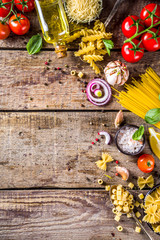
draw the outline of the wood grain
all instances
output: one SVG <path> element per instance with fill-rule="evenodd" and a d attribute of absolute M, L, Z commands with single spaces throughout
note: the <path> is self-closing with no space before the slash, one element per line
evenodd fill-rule
<path fill-rule="evenodd" d="M 117 110 L 122 108 L 113 97 L 109 104 L 103 107 L 97 107 L 87 101 L 86 94 L 81 90 L 85 90 L 86 84 L 95 77 L 97 77 L 88 64 L 83 62 L 78 58 L 74 57 L 73 52 L 68 52 L 68 56 L 69 57 L 57 60 L 55 54 L 49 51 L 46 51 L 34 56 L 30 56 L 24 51 L 0 51 L 1 57 L 1 71 L 0 94 L 0 110 L 32 110 L 53 109 L 51 110 L 60 109 L 67 109 L 71 110 L 78 109 L 96 109 L 94 110 L 102 109 Z M 130 81 L 133 76 L 138 79 L 138 75 L 144 73 L 147 67 L 150 66 L 160 75 L 159 63 L 160 65 L 160 52 L 150 53 L 148 51 L 140 62 L 136 64 L 127 64 L 130 71 Z M 113 52 L 111 57 L 106 57 L 102 64 L 102 68 L 110 61 L 118 58 L 122 61 L 124 60 L 119 52 Z M 82 71 L 85 75 L 81 81 L 77 76 L 71 76 L 70 71 L 75 70 L 78 72 Z M 51 60 L 48 71 L 46 68 L 45 61 L 49 59 Z M 63 70 L 54 70 L 59 67 Z M 68 64 L 69 68 L 65 67 L 66 63 Z M 123 89 L 122 86 L 119 90 Z"/>
<path fill-rule="evenodd" d="M 74 188 L 99 188 L 97 181 L 100 177 L 107 183 L 112 184 L 120 182 L 126 185 L 127 183 L 121 180 L 121 178 L 115 176 L 115 162 L 108 164 L 108 169 L 106 173 L 112 177 L 112 180 L 104 176 L 105 172 L 101 171 L 96 167 L 95 162 L 101 158 L 102 151 L 108 151 L 115 160 L 119 160 L 121 166 L 127 166 L 130 172 L 130 181 L 134 182 L 136 187 L 137 176 L 145 176 L 137 167 L 137 157 L 132 157 L 119 153 L 114 143 L 114 138 L 116 130 L 113 123 L 116 113 L 110 112 L 103 113 L 97 112 L 67 112 L 43 113 L 39 112 L 37 113 L 1 113 L 0 118 L 0 144 L 1 148 L 0 169 L 0 174 L 1 178 L 0 185 L 0 189 L 15 188 L 36 188 L 41 187 L 45 188 L 49 187 Z M 125 113 L 126 123 L 139 125 L 144 124 L 147 133 L 147 127 L 143 120 L 130 113 Z M 107 130 L 112 136 L 113 141 L 111 145 L 106 145 L 104 139 L 99 137 L 97 133 L 101 130 Z M 151 153 L 147 140 L 143 153 Z M 153 172 L 157 184 L 160 174 Z M 100 141 L 94 145 L 90 143 L 98 137 Z M 160 162 L 156 158 L 156 171 L 160 166 Z M 91 121 L 94 125 L 89 125 Z M 106 124 L 105 128 L 102 124 Z"/>
<path fill-rule="evenodd" d="M 125 38 L 122 33 L 121 30 L 121 25 L 124 19 L 129 15 L 135 15 L 139 16 L 142 8 L 146 5 L 152 1 L 148 0 L 145 0 L 145 2 L 140 0 L 127 0 L 122 3 L 121 6 L 114 17 L 111 21 L 106 30 L 112 32 L 113 32 L 113 39 L 115 43 L 115 47 L 116 49 L 121 47 Z M 41 33 L 41 31 L 35 11 L 34 11 L 25 15 L 30 19 L 31 25 L 30 31 L 25 35 L 23 36 L 18 36 L 12 33 L 9 38 L 5 39 L 7 40 L 0 41 L 0 48 L 25 48 L 28 41 L 34 34 Z M 100 19 L 104 22 L 109 14 L 115 2 L 115 0 L 104 0 L 103 3 L 103 10 L 101 14 Z M 43 48 L 53 48 L 52 44 L 48 44 L 44 42 L 43 44 Z M 68 47 L 71 49 L 77 48 L 78 44 L 73 43 Z M 155 0 L 151 2 L 158 3 L 159 3 L 159 0 Z"/>
<path fill-rule="evenodd" d="M 0 229 L 1 239 L 6 240 L 31 240 L 35 239 L 60 240 L 72 240 L 74 239 L 79 240 L 83 239 L 88 240 L 117 240 L 121 239 L 126 240 L 128 239 L 133 240 L 137 239 L 142 240 L 147 238 L 144 233 L 138 234 L 134 231 L 136 224 L 132 218 L 128 220 L 126 216 L 122 216 L 120 223 L 114 222 L 114 215 L 111 211 L 112 207 L 110 202 L 108 192 L 97 190 L 53 190 L 35 190 L 33 191 L 1 191 L 0 200 Z M 146 224 L 145 225 L 154 240 L 159 240 L 158 236 L 152 232 Z M 117 225 L 122 225 L 124 229 L 123 232 L 118 232 L 116 228 Z M 112 235 L 113 232 L 115 235 L 115 239 Z"/>

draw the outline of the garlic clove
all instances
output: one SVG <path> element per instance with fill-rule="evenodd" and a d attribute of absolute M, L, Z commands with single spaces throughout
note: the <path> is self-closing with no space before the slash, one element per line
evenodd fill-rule
<path fill-rule="evenodd" d="M 124 167 L 117 166 L 116 168 L 117 174 L 118 172 L 121 176 L 122 178 L 122 180 L 127 181 L 129 177 L 129 171 Z"/>
<path fill-rule="evenodd" d="M 117 114 L 115 120 L 115 127 L 118 128 L 124 120 L 124 118 L 122 110 L 120 110 Z"/>

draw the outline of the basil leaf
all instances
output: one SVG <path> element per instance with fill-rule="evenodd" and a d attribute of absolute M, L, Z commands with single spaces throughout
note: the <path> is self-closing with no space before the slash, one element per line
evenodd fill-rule
<path fill-rule="evenodd" d="M 155 124 L 159 122 L 160 120 L 160 108 L 155 108 L 150 110 L 146 113 L 145 117 L 145 121 L 150 124 Z"/>
<path fill-rule="evenodd" d="M 110 57 L 110 51 L 114 46 L 114 44 L 112 40 L 103 39 L 103 42 L 106 48 L 108 54 Z"/>
<path fill-rule="evenodd" d="M 144 127 L 142 124 L 137 131 L 133 134 L 132 139 L 135 140 L 141 140 L 144 133 Z"/>
<path fill-rule="evenodd" d="M 41 50 L 42 46 L 42 38 L 38 33 L 37 35 L 33 35 L 32 37 L 28 42 L 26 46 L 27 50 L 29 54 L 35 54 L 39 52 Z"/>

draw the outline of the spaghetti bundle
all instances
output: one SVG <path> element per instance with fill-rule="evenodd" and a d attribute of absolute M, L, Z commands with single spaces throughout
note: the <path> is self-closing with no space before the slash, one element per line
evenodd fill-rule
<path fill-rule="evenodd" d="M 141 81 L 137 81 L 133 78 L 132 84 L 125 84 L 126 92 L 124 91 L 119 92 L 119 91 L 113 88 L 115 91 L 119 93 L 119 95 L 114 95 L 118 100 L 119 103 L 124 107 L 140 117 L 144 119 L 147 112 L 151 109 L 156 108 L 160 108 L 160 102 L 159 98 L 160 90 L 160 78 L 155 72 L 152 68 L 148 68 L 145 74 L 141 75 Z M 159 122 L 154 125 L 160 129 L 160 122 Z"/>

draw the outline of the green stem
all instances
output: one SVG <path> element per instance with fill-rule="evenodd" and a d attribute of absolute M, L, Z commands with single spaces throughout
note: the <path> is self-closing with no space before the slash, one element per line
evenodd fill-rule
<path fill-rule="evenodd" d="M 147 28 L 142 31 L 137 33 L 137 32 L 131 37 L 130 38 L 125 40 L 124 43 L 130 42 L 130 41 L 139 35 L 140 35 L 146 32 L 150 29 L 160 24 L 160 21 L 155 24 L 151 24 L 151 26 Z"/>
<path fill-rule="evenodd" d="M 10 1 L 12 2 L 7 2 L 7 4 L 11 3 L 11 7 L 10 11 L 6 17 L 2 20 L 2 23 L 5 23 L 8 17 L 10 16 L 11 12 L 13 12 L 14 14 L 13 8 L 14 0 Z"/>

